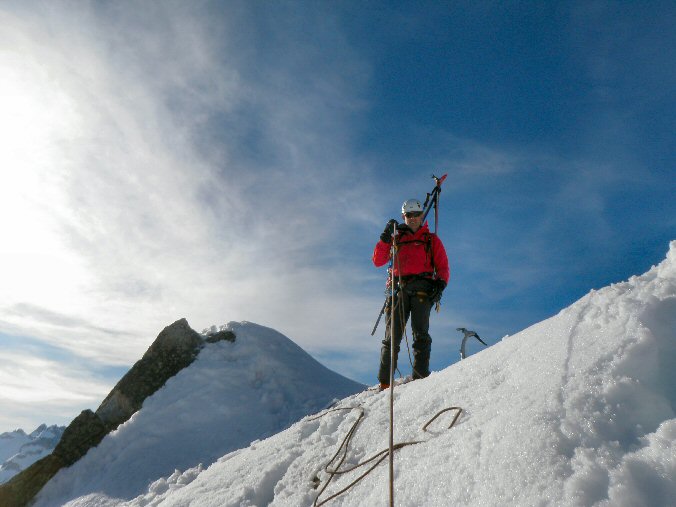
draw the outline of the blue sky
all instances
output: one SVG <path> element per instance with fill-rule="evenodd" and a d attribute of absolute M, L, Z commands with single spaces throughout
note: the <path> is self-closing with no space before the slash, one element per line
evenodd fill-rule
<path fill-rule="evenodd" d="M 663 258 L 676 233 L 676 99 L 676 33 L 676 8 L 669 2 L 17 2 L 0 4 L 0 106 L 0 217 L 3 239 L 0 249 L 0 431 L 70 421 L 81 409 L 94 407 L 165 326 L 184 316 L 196 330 L 244 319 L 282 331 L 330 368 L 361 382 L 374 384 L 380 342 L 369 333 L 382 303 L 385 272 L 370 265 L 372 249 L 387 219 L 396 218 L 403 199 L 424 196 L 432 187 L 431 174 L 449 173 L 441 197 L 439 232 L 449 254 L 452 273 L 440 313 L 432 318 L 432 368 L 438 370 L 458 360 L 459 326 L 475 329 L 489 344 L 552 315 L 592 290 L 643 272 Z"/>

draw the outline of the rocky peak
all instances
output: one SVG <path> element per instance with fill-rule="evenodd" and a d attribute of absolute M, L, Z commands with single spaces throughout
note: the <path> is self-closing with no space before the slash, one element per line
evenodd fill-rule
<path fill-rule="evenodd" d="M 96 414 L 101 420 L 109 431 L 128 419 L 135 412 L 140 409 L 144 400 L 164 385 L 165 382 L 194 361 L 204 343 L 201 335 L 189 327 L 187 320 L 183 318 L 166 327 L 160 334 L 142 357 L 117 384 L 96 410 Z"/>
<path fill-rule="evenodd" d="M 185 317 L 164 328 L 142 357 L 122 378 L 103 401 L 96 411 L 86 410 L 76 417 L 65 430 L 58 444 L 52 453 L 20 473 L 0 487 L 0 504 L 4 507 L 24 507 L 56 473 L 61 468 L 71 465 L 85 455 L 89 449 L 99 444 L 106 434 L 118 427 L 140 409 L 145 399 L 157 391 L 171 378 L 194 361 L 205 342 L 204 336 L 191 329 Z M 224 340 L 235 341 L 235 335 L 230 331 L 223 331 L 207 337 L 208 342 Z"/>
<path fill-rule="evenodd" d="M 47 429 L 47 425 L 43 423 L 39 426 L 32 432 L 31 431 L 30 435 L 32 438 L 37 438 L 41 433 Z"/>

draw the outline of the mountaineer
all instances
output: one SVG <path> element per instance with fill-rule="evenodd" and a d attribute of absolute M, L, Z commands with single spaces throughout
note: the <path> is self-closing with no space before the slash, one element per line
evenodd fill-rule
<path fill-rule="evenodd" d="M 443 244 L 436 234 L 430 232 L 427 223 L 423 223 L 423 207 L 418 199 L 409 199 L 402 204 L 402 217 L 405 223 L 399 224 L 393 219 L 388 222 L 375 247 L 372 259 L 375 267 L 381 267 L 390 261 L 393 249 L 395 254 L 392 264 L 393 276 L 395 287 L 394 300 L 387 303 L 386 328 L 386 336 L 382 343 L 380 365 L 378 376 L 381 389 L 389 388 L 390 378 L 391 339 L 393 336 L 395 345 L 393 369 L 396 369 L 399 350 L 404 329 L 410 315 L 413 334 L 413 366 L 412 379 L 426 378 L 430 373 L 429 364 L 432 339 L 429 334 L 429 319 L 432 306 L 439 301 L 449 279 L 450 273 L 447 255 Z M 393 237 L 395 248 L 392 248 Z"/>

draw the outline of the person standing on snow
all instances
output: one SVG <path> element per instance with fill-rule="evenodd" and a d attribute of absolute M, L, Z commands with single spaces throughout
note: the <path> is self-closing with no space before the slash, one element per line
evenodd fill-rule
<path fill-rule="evenodd" d="M 394 279 L 396 292 L 394 299 L 388 306 L 386 318 L 386 337 L 382 342 L 380 365 L 378 376 L 381 388 L 385 389 L 389 387 L 390 378 L 391 336 L 394 340 L 394 368 L 396 369 L 401 339 L 410 314 L 413 334 L 413 379 L 425 378 L 430 374 L 429 363 L 432 339 L 429 334 L 429 319 L 432 306 L 439 301 L 450 277 L 450 273 L 447 255 L 443 244 L 436 234 L 430 232 L 427 223 L 423 224 L 423 208 L 419 200 L 409 199 L 402 204 L 402 217 L 405 223 L 399 224 L 393 219 L 388 222 L 375 247 L 372 259 L 374 265 L 379 268 L 389 262 L 391 255 L 391 244 L 395 226 L 397 230 L 396 242 L 397 252 L 393 264 Z"/>

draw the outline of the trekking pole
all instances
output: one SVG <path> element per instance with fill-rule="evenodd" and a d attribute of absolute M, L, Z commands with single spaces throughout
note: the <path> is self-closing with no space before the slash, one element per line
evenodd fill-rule
<path fill-rule="evenodd" d="M 394 269 L 392 268 L 390 281 L 391 285 L 391 297 L 392 305 L 390 311 L 390 324 L 389 328 L 390 340 L 390 373 L 389 378 L 390 400 L 390 421 L 389 444 L 389 489 L 390 507 L 394 507 L 394 406 L 394 372 L 395 350 L 393 331 L 395 327 L 395 299 L 395 288 Z M 391 253 L 391 261 L 394 266 L 394 258 L 397 254 L 397 230 L 395 226 L 393 231 Z"/>
<path fill-rule="evenodd" d="M 435 186 L 431 193 L 428 193 L 425 201 L 424 208 L 422 223 L 424 223 L 427 216 L 433 205 L 434 206 L 435 212 L 435 233 L 437 232 L 438 212 L 438 207 L 439 195 L 441 191 L 441 185 L 447 177 L 447 174 L 445 174 L 441 177 L 437 177 L 433 174 L 432 177 L 435 181 Z"/>
<path fill-rule="evenodd" d="M 372 337 L 375 333 L 383 314 L 384 314 L 388 305 L 389 303 L 390 305 L 391 298 L 389 294 L 387 294 L 386 297 L 385 301 L 382 308 L 381 309 L 379 314 L 372 331 L 371 335 Z"/>
<path fill-rule="evenodd" d="M 435 186 L 432 192 L 427 194 L 424 206 L 423 205 L 424 211 L 422 223 L 424 223 L 427 216 L 433 206 L 435 211 L 434 220 L 434 233 L 437 234 L 438 226 L 438 213 L 439 201 L 441 190 L 441 185 L 447 177 L 447 173 L 441 177 L 431 176 L 435 181 Z M 440 302 L 438 300 L 435 306 L 437 314 L 440 310 Z"/>
<path fill-rule="evenodd" d="M 386 298 L 378 316 L 372 331 L 371 335 L 372 337 L 375 333 L 381 319 L 386 310 L 389 302 L 393 301 L 393 296 L 391 299 L 391 294 L 388 294 L 388 289 L 386 288 L 385 292 Z M 393 273 L 393 257 L 391 254 L 390 261 L 388 267 L 388 273 L 391 274 Z M 395 222 L 394 228 L 394 232 L 396 233 L 396 229 L 398 225 Z M 398 287 L 395 291 L 395 295 L 398 290 Z M 392 279 L 393 281 L 393 274 Z M 388 277 L 389 280 L 389 274 Z"/>
<path fill-rule="evenodd" d="M 381 309 L 370 336 L 374 335 L 377 328 L 382 317 L 386 310 L 388 305 L 393 301 L 393 297 L 391 293 L 386 288 L 386 298 L 384 303 Z M 388 269 L 388 273 L 393 273 L 392 266 L 392 259 L 390 259 L 390 264 Z M 395 296 L 398 291 L 397 287 L 394 292 Z M 388 278 L 389 280 L 389 275 Z"/>

